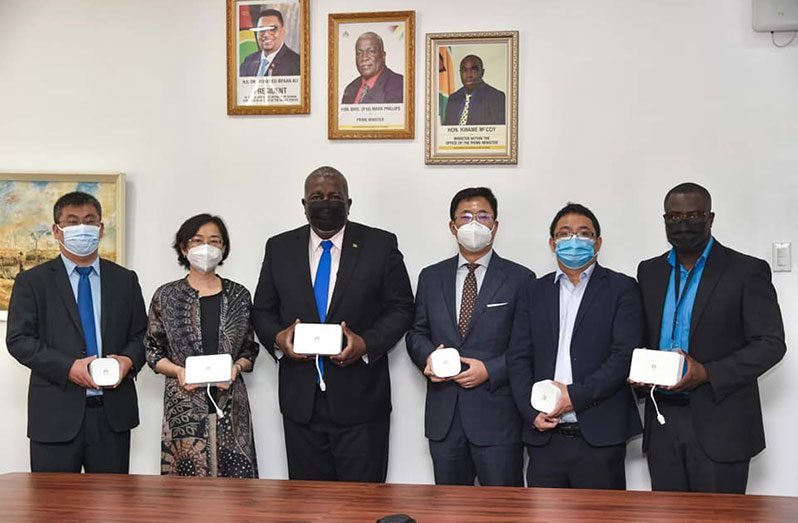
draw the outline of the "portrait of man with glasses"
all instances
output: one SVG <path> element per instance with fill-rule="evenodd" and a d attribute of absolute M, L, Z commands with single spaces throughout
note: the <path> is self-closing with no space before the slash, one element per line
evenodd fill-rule
<path fill-rule="evenodd" d="M 268 8 L 260 11 L 256 27 L 249 29 L 254 33 L 259 50 L 247 56 L 239 68 L 240 77 L 269 76 L 300 76 L 300 55 L 285 44 L 286 30 L 282 13 L 275 9 Z"/>

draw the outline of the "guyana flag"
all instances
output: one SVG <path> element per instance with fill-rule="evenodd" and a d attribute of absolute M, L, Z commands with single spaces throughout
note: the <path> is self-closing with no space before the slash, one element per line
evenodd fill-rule
<path fill-rule="evenodd" d="M 438 82 L 439 90 L 438 94 L 439 98 L 439 115 L 441 124 L 443 124 L 444 119 L 449 96 L 456 91 L 455 85 L 454 68 L 450 52 L 450 47 L 439 46 L 438 51 L 439 51 L 438 62 L 439 81 Z"/>
<path fill-rule="evenodd" d="M 239 8 L 239 67 L 246 57 L 250 54 L 258 50 L 258 46 L 254 34 L 250 29 L 254 26 L 252 19 L 251 13 L 248 6 L 241 5 Z"/>

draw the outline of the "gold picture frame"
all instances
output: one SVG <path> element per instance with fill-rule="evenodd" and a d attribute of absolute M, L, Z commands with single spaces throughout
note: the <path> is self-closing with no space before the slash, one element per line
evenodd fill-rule
<path fill-rule="evenodd" d="M 415 110 L 415 11 L 391 11 L 385 12 L 328 14 L 328 139 L 414 139 Z"/>
<path fill-rule="evenodd" d="M 485 32 L 432 33 L 426 35 L 426 87 L 425 164 L 517 164 L 518 114 L 518 31 L 491 31 Z"/>
<path fill-rule="evenodd" d="M 227 114 L 235 115 L 310 114 L 310 91 L 309 0 L 227 0 Z"/>
<path fill-rule="evenodd" d="M 52 235 L 53 215 L 53 206 L 59 197 L 69 192 L 80 191 L 92 194 L 100 201 L 103 213 L 104 235 L 99 247 L 101 257 L 123 265 L 125 257 L 125 175 L 120 173 L 111 174 L 0 173 L 0 198 L 2 202 L 0 209 L 0 320 L 5 320 L 14 279 L 18 273 L 59 255 L 59 247 Z"/>

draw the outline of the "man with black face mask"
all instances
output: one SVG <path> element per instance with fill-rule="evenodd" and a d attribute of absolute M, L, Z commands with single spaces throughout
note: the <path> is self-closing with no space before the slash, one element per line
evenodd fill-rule
<path fill-rule="evenodd" d="M 724 247 L 710 234 L 715 214 L 711 210 L 711 197 L 706 189 L 694 183 L 683 183 L 668 191 L 664 202 L 666 235 L 673 248 L 665 254 L 642 262 L 638 269 L 638 279 L 643 297 L 650 348 L 681 351 L 685 356 L 686 372 L 674 387 L 657 388 L 654 395 L 667 423 L 659 424 L 656 419 L 655 407 L 649 398 L 646 405 L 643 448 L 647 455 L 653 490 L 734 493 L 745 493 L 750 459 L 764 449 L 765 442 L 757 379 L 780 360 L 785 352 L 783 323 L 768 263 Z"/>
<path fill-rule="evenodd" d="M 396 237 L 392 233 L 347 221 L 351 202 L 345 177 L 334 168 L 326 166 L 315 170 L 306 178 L 302 202 L 309 225 L 269 238 L 254 299 L 252 321 L 259 339 L 279 363 L 279 400 L 283 419 L 290 479 L 385 482 L 387 467 L 391 397 L 387 354 L 410 326 L 414 310 L 412 290 Z M 298 322 L 317 323 L 336 323 L 342 326 L 346 345 L 339 355 L 317 359 L 295 353 L 293 349 L 293 328 Z"/>

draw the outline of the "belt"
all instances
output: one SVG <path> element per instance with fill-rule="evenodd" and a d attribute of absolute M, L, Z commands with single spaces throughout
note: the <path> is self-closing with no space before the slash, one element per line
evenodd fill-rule
<path fill-rule="evenodd" d="M 556 432 L 566 437 L 573 438 L 582 436 L 578 423 L 559 423 L 556 428 Z"/>
<path fill-rule="evenodd" d="M 102 396 L 86 396 L 86 408 L 97 408 L 103 406 L 103 400 Z"/>
<path fill-rule="evenodd" d="M 654 396 L 659 404 L 663 405 L 674 406 L 689 406 L 689 395 L 681 393 L 666 394 L 664 393 L 655 392 Z"/>

